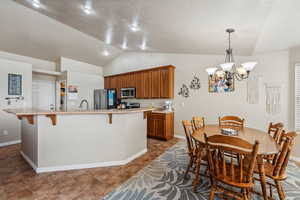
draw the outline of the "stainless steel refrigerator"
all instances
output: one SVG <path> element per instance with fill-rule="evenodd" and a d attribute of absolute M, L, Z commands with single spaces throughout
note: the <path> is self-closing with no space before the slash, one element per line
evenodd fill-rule
<path fill-rule="evenodd" d="M 117 100 L 117 94 L 116 89 L 96 89 L 98 90 L 94 90 L 94 109 L 98 110 L 99 109 L 112 109 L 116 108 Z"/>

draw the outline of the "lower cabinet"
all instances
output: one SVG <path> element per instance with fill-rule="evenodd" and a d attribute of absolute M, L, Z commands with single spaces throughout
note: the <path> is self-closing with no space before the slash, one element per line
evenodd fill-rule
<path fill-rule="evenodd" d="M 170 112 L 171 113 L 155 113 L 155 112 L 148 115 L 147 124 L 147 133 L 148 137 L 160 139 L 164 140 L 168 140 L 173 138 L 174 134 L 174 113 Z"/>

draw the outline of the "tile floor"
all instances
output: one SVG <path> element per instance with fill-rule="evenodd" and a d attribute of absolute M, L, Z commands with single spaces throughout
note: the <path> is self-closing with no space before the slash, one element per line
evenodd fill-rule
<path fill-rule="evenodd" d="M 79 199 L 90 200 L 99 199 L 129 178 L 161 154 L 167 149 L 179 141 L 179 139 L 173 139 L 167 142 L 150 139 L 149 138 L 148 143 L 149 148 L 147 153 L 124 166 L 98 168 L 47 173 L 36 174 L 28 164 L 24 160 L 19 153 L 20 145 L 13 145 L 6 147 L 0 148 L 0 200 L 14 200 L 18 199 L 30 200 L 34 199 L 38 200 L 42 199 L 53 200 L 51 199 L 64 200 L 75 200 Z"/>

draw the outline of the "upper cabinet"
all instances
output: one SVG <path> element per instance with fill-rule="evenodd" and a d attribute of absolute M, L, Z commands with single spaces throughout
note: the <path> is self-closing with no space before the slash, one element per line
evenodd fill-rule
<path fill-rule="evenodd" d="M 136 88 L 136 98 L 139 99 L 162 98 L 174 98 L 174 75 L 175 67 L 170 65 L 139 71 L 131 72 L 123 74 L 119 74 L 105 77 L 104 85 L 105 89 L 113 88 L 117 89 L 118 97 L 120 96 L 120 88 L 132 87 Z"/>

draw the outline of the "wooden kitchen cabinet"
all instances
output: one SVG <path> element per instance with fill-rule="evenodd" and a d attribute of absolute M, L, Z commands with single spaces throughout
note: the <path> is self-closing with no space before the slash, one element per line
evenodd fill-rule
<path fill-rule="evenodd" d="M 160 79 L 161 81 L 160 76 L 160 69 L 156 69 L 158 70 L 152 70 L 151 73 L 151 98 L 160 98 L 160 86 L 161 88 Z"/>
<path fill-rule="evenodd" d="M 151 96 L 152 88 L 152 84 L 153 78 L 152 80 L 152 75 L 151 71 L 144 71 L 146 72 L 142 72 L 142 88 L 143 98 L 145 99 L 153 97 Z"/>
<path fill-rule="evenodd" d="M 173 138 L 174 134 L 174 114 L 173 112 L 165 113 L 158 113 L 152 112 L 152 113 L 148 115 L 147 122 L 147 133 L 148 137 L 160 139 L 164 140 L 168 140 Z"/>
<path fill-rule="evenodd" d="M 105 77 L 104 80 L 104 87 L 105 89 L 109 89 L 110 87 L 110 79 L 112 78 L 108 77 Z"/>
<path fill-rule="evenodd" d="M 104 86 L 105 89 L 116 88 L 118 93 L 117 97 L 120 98 L 120 89 L 123 88 L 132 87 L 136 88 L 136 98 L 139 99 L 163 98 L 174 98 L 174 77 L 175 67 L 170 65 L 171 66 L 165 66 L 149 69 L 138 71 L 121 74 L 114 75 L 105 77 Z"/>
<path fill-rule="evenodd" d="M 170 68 L 164 68 L 160 69 L 160 98 L 174 98 L 174 68 L 168 67 Z"/>

